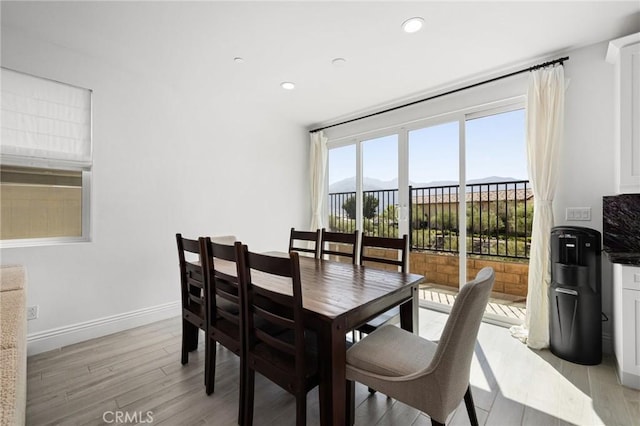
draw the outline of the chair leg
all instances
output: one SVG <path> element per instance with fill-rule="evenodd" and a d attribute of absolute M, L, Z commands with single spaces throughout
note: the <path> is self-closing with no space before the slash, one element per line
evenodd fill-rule
<path fill-rule="evenodd" d="M 197 349 L 197 333 L 200 331 L 195 326 L 187 321 L 183 320 L 182 325 L 182 348 L 181 363 L 184 365 L 188 363 L 188 352 L 191 352 L 193 349 L 193 342 L 195 339 L 195 346 Z"/>
<path fill-rule="evenodd" d="M 347 426 L 353 426 L 355 422 L 355 382 L 347 380 L 346 383 L 346 394 L 347 398 L 346 405 L 346 417 L 345 421 Z"/>
<path fill-rule="evenodd" d="M 296 397 L 296 426 L 306 426 L 306 404 L 307 396 L 303 389 Z"/>
<path fill-rule="evenodd" d="M 245 394 L 244 401 L 244 413 L 242 421 L 244 426 L 252 426 L 253 422 L 254 399 L 255 383 L 255 371 L 250 368 L 246 368 L 246 373 L 244 390 Z"/>
<path fill-rule="evenodd" d="M 186 340 L 187 340 L 187 336 L 186 336 L 184 324 L 183 325 L 182 341 L 181 350 L 181 364 L 185 366 L 188 362 L 188 348 Z"/>
<path fill-rule="evenodd" d="M 199 338 L 200 330 L 198 327 L 192 326 L 192 331 L 190 337 L 190 344 L 189 351 L 191 352 L 197 350 L 198 346 L 198 342 Z"/>
<path fill-rule="evenodd" d="M 239 398 L 238 425 L 244 425 L 244 419 L 246 411 L 246 402 L 245 397 L 246 379 L 247 373 L 246 368 L 246 358 L 241 349 L 241 353 L 239 354 L 240 360 L 240 369 L 239 392 Z"/>
<path fill-rule="evenodd" d="M 183 320 L 183 333 L 182 344 L 183 350 L 190 352 L 196 350 L 198 345 L 198 335 L 200 329 L 187 321 Z"/>
<path fill-rule="evenodd" d="M 369 393 L 373 395 L 374 394 L 376 393 L 376 390 L 370 387 L 368 387 L 368 389 Z"/>
<path fill-rule="evenodd" d="M 465 394 L 464 399 L 470 422 L 472 426 L 477 426 L 479 425 L 476 412 L 475 407 L 472 396 L 470 385 L 469 385 Z"/>
<path fill-rule="evenodd" d="M 431 420 L 432 426 L 445 426 L 444 423 L 441 423 L 432 418 Z"/>
<path fill-rule="evenodd" d="M 209 395 L 214 392 L 215 382 L 216 365 L 217 353 L 217 346 L 216 341 L 207 336 L 205 342 L 205 378 L 206 394 Z"/>

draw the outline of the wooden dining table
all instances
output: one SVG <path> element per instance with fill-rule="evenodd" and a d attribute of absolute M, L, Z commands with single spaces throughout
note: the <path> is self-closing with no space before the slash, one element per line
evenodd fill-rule
<path fill-rule="evenodd" d="M 400 306 L 400 315 L 401 327 L 418 334 L 418 286 L 425 278 L 420 275 L 397 272 L 326 260 L 321 260 L 300 256 L 300 265 L 305 327 L 316 331 L 318 335 L 320 379 L 319 389 L 320 401 L 320 419 L 322 425 L 344 425 L 346 416 L 346 334 L 393 307 Z"/>

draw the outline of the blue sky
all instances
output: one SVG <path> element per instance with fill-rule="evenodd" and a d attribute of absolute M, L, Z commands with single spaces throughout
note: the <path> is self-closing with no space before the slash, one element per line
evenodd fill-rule
<path fill-rule="evenodd" d="M 512 177 L 518 179 L 527 179 L 524 109 L 466 121 L 466 150 L 467 180 L 477 179 L 491 176 Z M 446 180 L 457 181 L 459 173 L 458 140 L 458 122 L 451 122 L 409 132 L 409 181 L 423 183 Z M 384 137 L 363 142 L 363 173 L 365 177 L 370 177 L 386 181 L 397 178 L 398 170 L 397 135 Z M 330 184 L 355 175 L 355 145 L 329 150 L 329 180 Z"/>

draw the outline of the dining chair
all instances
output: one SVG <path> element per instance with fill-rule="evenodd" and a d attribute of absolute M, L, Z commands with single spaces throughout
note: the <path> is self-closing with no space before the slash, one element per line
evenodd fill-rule
<path fill-rule="evenodd" d="M 204 281 L 201 261 L 203 256 L 201 254 L 199 241 L 191 239 L 183 238 L 179 232 L 176 237 L 178 251 L 181 287 L 182 315 L 182 330 L 181 363 L 184 365 L 188 363 L 189 356 L 189 352 L 196 350 L 198 345 L 198 338 L 199 330 L 204 330 L 206 333 L 206 319 L 204 293 Z"/>
<path fill-rule="evenodd" d="M 319 258 L 320 241 L 321 233 L 320 229 L 313 231 L 299 231 L 291 227 L 289 243 L 289 253 L 296 251 L 302 253 L 308 253 L 312 254 L 314 258 Z"/>
<path fill-rule="evenodd" d="M 478 425 L 469 381 L 471 364 L 479 328 L 496 276 L 492 268 L 486 267 L 479 271 L 475 278 L 460 289 L 439 341 L 433 342 L 394 326 L 387 325 L 366 336 L 347 351 L 346 358 L 347 398 L 348 424 L 353 424 L 354 405 L 354 381 L 362 383 L 423 412 L 430 416 L 433 425 L 444 425 L 449 415 L 464 399 L 471 425 Z"/>
<path fill-rule="evenodd" d="M 206 393 L 209 395 L 214 392 L 217 354 L 217 342 L 240 357 L 239 402 L 239 408 L 238 421 L 240 425 L 244 410 L 243 399 L 244 367 L 242 322 L 241 313 L 241 298 L 238 278 L 239 274 L 239 265 L 236 258 L 240 252 L 241 242 L 236 242 L 232 245 L 216 243 L 208 237 L 200 239 L 201 252 L 204 253 L 204 284 L 206 299 L 206 333 L 208 346 L 205 354 L 206 376 Z"/>
<path fill-rule="evenodd" d="M 273 256 L 249 252 L 246 246 L 242 246 L 240 283 L 243 296 L 244 320 L 246 350 L 245 375 L 244 425 L 252 425 L 255 387 L 255 372 L 258 372 L 296 397 L 296 425 L 300 426 L 306 424 L 306 398 L 309 391 L 318 385 L 317 339 L 315 334 L 305 330 L 302 303 L 302 293 L 300 277 L 299 254 L 294 252 L 287 257 Z M 274 280 L 278 283 L 279 291 L 274 291 L 266 288 L 265 284 Z M 275 333 L 265 327 L 279 327 L 280 331 Z"/>
<path fill-rule="evenodd" d="M 325 260 L 326 256 L 335 256 L 337 260 L 341 257 L 350 258 L 352 263 L 355 264 L 357 259 L 356 256 L 359 233 L 358 229 L 351 233 L 332 232 L 328 231 L 324 228 L 322 228 L 321 235 L 321 243 L 320 258 Z"/>
<path fill-rule="evenodd" d="M 369 236 L 363 234 L 361 239 L 360 250 L 360 265 L 367 267 L 381 267 L 385 269 L 391 269 L 405 273 L 407 272 L 408 256 L 408 237 L 406 234 L 399 238 Z M 399 317 L 399 307 L 396 307 L 378 316 L 357 329 L 361 333 L 370 334 L 378 328 L 394 319 Z"/>

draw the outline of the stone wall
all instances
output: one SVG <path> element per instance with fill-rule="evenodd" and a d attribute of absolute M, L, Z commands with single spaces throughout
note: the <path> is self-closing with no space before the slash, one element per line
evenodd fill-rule
<path fill-rule="evenodd" d="M 495 271 L 497 277 L 492 291 L 518 296 L 526 297 L 527 293 L 528 271 L 528 263 L 467 258 L 467 281 L 473 279 L 479 270 L 490 265 Z M 410 252 L 410 268 L 412 273 L 425 275 L 425 282 L 458 288 L 459 257 L 451 254 L 434 254 L 423 252 Z"/>

